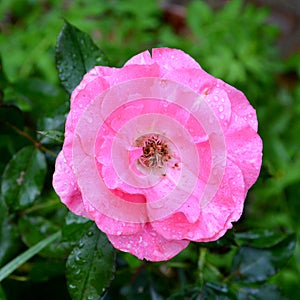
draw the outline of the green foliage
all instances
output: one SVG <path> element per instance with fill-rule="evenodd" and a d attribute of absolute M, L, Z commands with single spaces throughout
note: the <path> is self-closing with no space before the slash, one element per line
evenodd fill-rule
<path fill-rule="evenodd" d="M 58 38 L 56 50 L 56 62 L 58 73 L 61 83 L 70 95 L 74 88 L 79 84 L 82 79 L 83 75 L 96 65 L 107 65 L 107 60 L 102 52 L 93 42 L 89 36 L 68 23 L 66 22 Z"/>
<path fill-rule="evenodd" d="M 100 232 L 96 225 L 93 224 L 79 241 L 77 246 L 75 246 L 68 258 L 66 266 L 66 271 L 68 286 L 72 299 L 77 300 L 97 299 L 102 294 L 103 294 L 114 276 L 115 266 L 115 253 L 113 247 L 108 241 L 104 233 Z"/>
<path fill-rule="evenodd" d="M 299 237 L 300 157 L 299 153 L 300 109 L 300 85 L 298 80 L 286 86 L 279 80 L 288 72 L 300 76 L 298 53 L 285 62 L 279 57 L 276 42 L 278 30 L 266 22 L 269 12 L 267 8 L 258 8 L 239 0 L 228 1 L 224 7 L 215 11 L 203 1 L 191 1 L 186 9 L 186 24 L 176 31 L 167 21 L 158 1 L 147 1 L 142 4 L 139 0 L 81 1 L 50 1 L 4 0 L 0 2 L 0 51 L 2 58 L 0 62 L 0 169 L 1 175 L 0 219 L 0 273 L 3 279 L 0 288 L 0 299 L 12 300 L 17 299 L 40 299 L 41 291 L 44 299 L 69 299 L 67 289 L 73 299 L 154 299 L 299 299 L 300 247 L 293 231 Z M 69 95 L 85 73 L 95 65 L 107 65 L 106 53 L 112 66 L 120 66 L 133 54 L 157 46 L 177 47 L 192 55 L 206 70 L 243 90 L 258 111 L 260 130 L 264 143 L 263 169 L 259 180 L 249 193 L 243 218 L 223 238 L 211 243 L 194 243 L 172 260 L 160 263 L 146 263 L 126 253 L 116 253 L 103 234 L 88 220 L 68 212 L 53 191 L 51 184 L 55 158 L 62 145 L 65 119 L 69 108 Z"/>
<path fill-rule="evenodd" d="M 45 157 L 39 150 L 32 146 L 27 146 L 16 153 L 8 163 L 4 171 L 1 184 L 1 191 L 4 201 L 11 211 L 16 211 L 24 209 L 30 206 L 40 194 L 43 186 L 45 176 L 47 171 Z"/>

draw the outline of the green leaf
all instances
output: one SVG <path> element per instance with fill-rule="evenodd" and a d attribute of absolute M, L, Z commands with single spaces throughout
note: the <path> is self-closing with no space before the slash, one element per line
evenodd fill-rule
<path fill-rule="evenodd" d="M 2 101 L 2 95 L 3 97 L 2 91 L 6 86 L 8 83 L 8 81 L 4 72 L 2 62 L 2 58 L 0 55 L 0 104 Z"/>
<path fill-rule="evenodd" d="M 1 286 L 0 284 L 0 299 L 2 300 L 6 300 L 7 299 Z"/>
<path fill-rule="evenodd" d="M 17 227 L 13 222 L 13 216 L 11 216 L 1 215 L 1 211 L 0 214 L 0 266 L 1 266 L 5 263 L 15 255 L 16 255 L 20 247 L 18 229 L 17 231 Z M 1 207 L 0 205 L 0 209 L 2 209 Z"/>
<path fill-rule="evenodd" d="M 27 146 L 16 153 L 8 163 L 4 171 L 1 186 L 1 192 L 5 202 L 11 211 L 16 211 L 24 209 L 32 204 L 40 194 L 43 186 L 47 167 L 45 158 L 42 152 L 33 146 Z"/>
<path fill-rule="evenodd" d="M 168 298 L 166 299 L 169 300 L 199 300 L 201 299 L 200 296 L 201 291 L 199 287 L 185 287 L 184 289 L 178 292 L 177 292 Z"/>
<path fill-rule="evenodd" d="M 200 295 L 199 299 L 204 300 L 216 299 L 217 300 L 232 300 L 236 299 L 236 298 L 234 294 L 229 288 L 226 284 L 222 284 L 209 282 L 206 282 L 204 285 Z"/>
<path fill-rule="evenodd" d="M 89 219 L 81 217 L 76 215 L 69 211 L 65 219 L 65 225 L 63 226 L 62 233 L 62 241 L 78 241 L 86 231 L 91 225 L 91 221 Z"/>
<path fill-rule="evenodd" d="M 225 235 L 216 241 L 214 242 L 198 243 L 196 244 L 200 247 L 204 247 L 209 248 L 216 252 L 224 251 L 228 250 L 230 246 L 236 246 L 237 244 L 235 240 L 235 235 L 233 230 L 228 230 Z M 219 249 L 222 248 L 224 249 Z"/>
<path fill-rule="evenodd" d="M 56 232 L 56 233 L 52 235 L 41 241 L 11 261 L 2 268 L 0 270 L 0 282 L 12 273 L 24 263 L 38 253 L 45 247 L 50 244 L 54 241 L 59 237 L 61 233 L 60 232 Z"/>
<path fill-rule="evenodd" d="M 293 254 L 296 242 L 295 234 L 290 234 L 284 239 L 282 241 L 271 247 L 265 248 L 264 249 L 247 246 L 242 246 L 237 253 L 234 258 L 232 268 L 233 278 L 239 282 L 248 283 L 252 283 L 261 282 L 267 280 L 271 276 L 277 273 L 284 265 L 287 261 Z"/>
<path fill-rule="evenodd" d="M 287 300 L 287 299 L 276 286 L 272 285 L 263 285 L 262 287 L 256 288 L 251 287 L 243 286 L 238 289 L 238 299 L 241 300 L 263 300 L 267 299 L 278 300 Z"/>
<path fill-rule="evenodd" d="M 107 60 L 103 53 L 94 43 L 90 37 L 69 23 L 65 21 L 65 24 L 58 38 L 56 49 L 56 64 L 60 81 L 66 91 L 70 94 L 80 82 L 84 74 L 96 65 L 107 65 Z"/>
<path fill-rule="evenodd" d="M 24 126 L 24 119 L 22 111 L 16 106 L 12 105 L 7 105 L 4 104 L 0 105 L 0 134 L 7 133 L 11 134 L 12 133 L 16 133 L 16 131 L 11 127 L 13 126 L 17 128 L 22 129 Z"/>
<path fill-rule="evenodd" d="M 54 130 L 49 130 L 47 131 L 37 131 L 37 133 L 45 137 L 49 137 L 48 138 L 53 140 L 59 143 L 63 143 L 64 139 L 64 133 L 60 131 Z"/>
<path fill-rule="evenodd" d="M 66 265 L 67 271 L 66 271 L 68 287 L 73 300 L 77 300 L 98 299 L 109 285 L 114 276 L 115 266 L 115 253 L 114 249 L 108 241 L 106 236 L 93 224 L 79 242 L 77 246 L 73 250 L 69 257 Z"/>
<path fill-rule="evenodd" d="M 59 226 L 41 216 L 29 216 L 25 214 L 19 220 L 19 230 L 22 236 L 22 238 L 26 245 L 31 246 L 46 237 L 59 230 Z M 42 256 L 54 258 L 64 258 L 68 256 L 71 250 L 72 246 L 70 243 L 61 243 L 61 240 L 58 240 L 54 243 L 53 243 L 41 251 L 40 255 Z"/>
<path fill-rule="evenodd" d="M 53 278 L 61 276 L 63 276 L 65 272 L 65 265 L 64 261 L 56 261 L 50 260 L 52 261 L 38 261 L 33 263 L 31 270 L 30 268 L 29 276 L 32 281 L 39 282 L 44 282 L 48 281 Z"/>
<path fill-rule="evenodd" d="M 285 238 L 282 234 L 282 233 L 277 232 L 266 229 L 254 229 L 246 232 L 235 233 L 235 235 L 236 239 L 240 241 L 243 244 L 245 244 L 249 246 L 260 248 L 264 248 L 273 246 L 281 241 Z"/>

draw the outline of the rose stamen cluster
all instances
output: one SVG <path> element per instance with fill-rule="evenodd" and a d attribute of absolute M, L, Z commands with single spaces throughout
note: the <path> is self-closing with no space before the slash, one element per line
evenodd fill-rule
<path fill-rule="evenodd" d="M 143 154 L 139 157 L 138 161 L 144 166 L 150 168 L 164 168 L 166 163 L 171 159 L 171 155 L 169 153 L 168 145 L 161 139 L 157 136 L 156 135 L 152 135 L 149 137 L 144 139 L 142 147 Z"/>

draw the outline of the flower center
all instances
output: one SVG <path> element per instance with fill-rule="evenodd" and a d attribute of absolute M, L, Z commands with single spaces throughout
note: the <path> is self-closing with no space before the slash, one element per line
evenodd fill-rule
<path fill-rule="evenodd" d="M 145 167 L 150 168 L 164 168 L 167 162 L 171 159 L 171 155 L 170 155 L 168 146 L 164 140 L 162 139 L 157 135 L 151 134 L 153 135 L 147 136 L 143 136 L 136 140 L 136 146 L 141 147 L 142 147 L 143 154 L 139 157 L 138 162 Z"/>

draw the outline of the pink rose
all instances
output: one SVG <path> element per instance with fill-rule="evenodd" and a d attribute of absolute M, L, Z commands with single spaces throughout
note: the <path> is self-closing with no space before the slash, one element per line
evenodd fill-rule
<path fill-rule="evenodd" d="M 131 253 L 139 258 L 154 261 L 168 260 L 187 247 L 190 241 L 205 242 L 217 240 L 240 218 L 248 189 L 253 185 L 259 174 L 262 156 L 262 142 L 257 132 L 257 120 L 255 111 L 246 98 L 240 91 L 203 71 L 197 62 L 180 50 L 161 48 L 152 50 L 152 55 L 147 51 L 134 56 L 121 68 L 114 68 L 98 66 L 89 71 L 73 92 L 71 98 L 71 108 L 67 119 L 63 149 L 58 156 L 52 184 L 64 204 L 74 213 L 92 219 L 117 249 Z"/>

